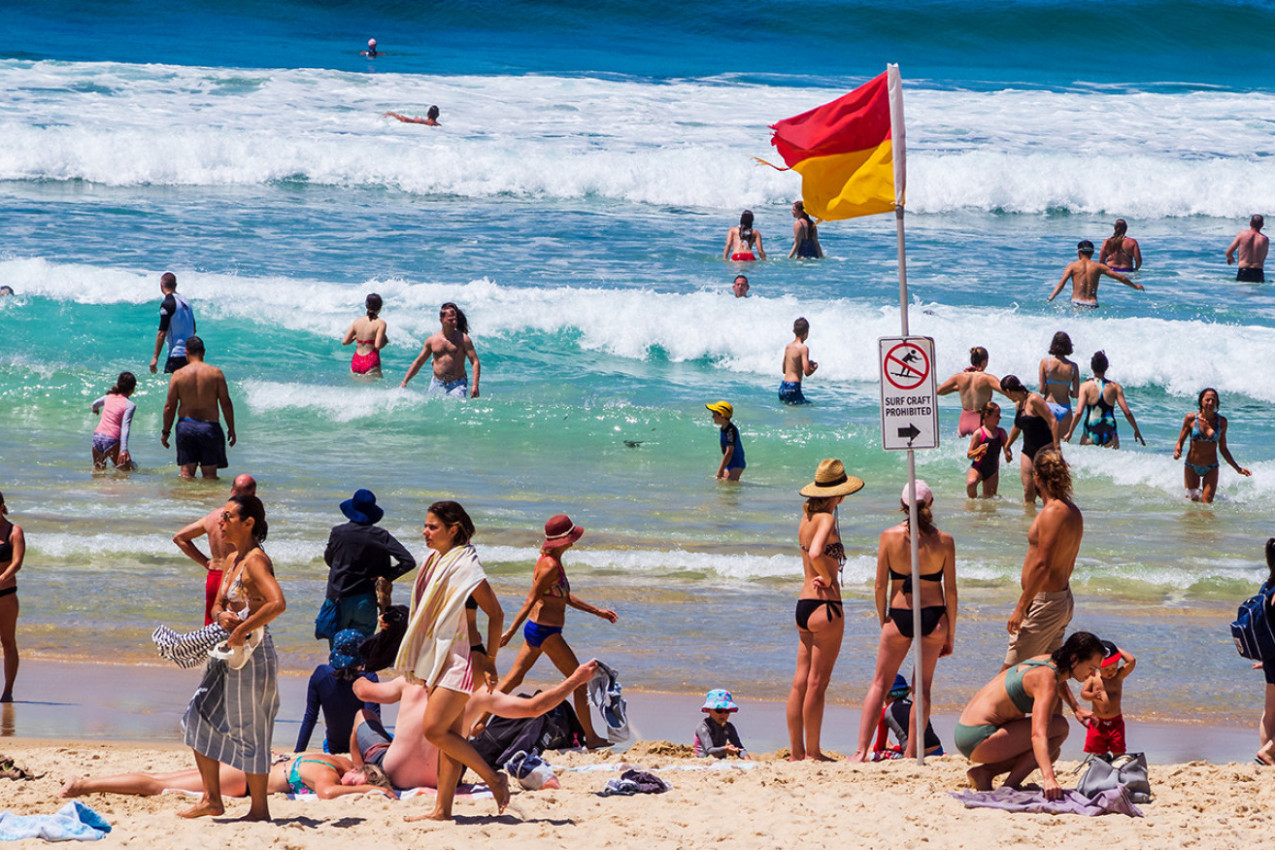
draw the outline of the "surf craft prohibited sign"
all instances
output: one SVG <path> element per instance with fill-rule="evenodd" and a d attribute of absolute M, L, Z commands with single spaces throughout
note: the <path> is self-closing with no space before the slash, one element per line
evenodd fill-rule
<path fill-rule="evenodd" d="M 881 396 L 882 441 L 884 450 L 931 449 L 939 446 L 936 395 L 934 344 L 933 338 L 912 336 L 879 338 L 879 357 Z"/>

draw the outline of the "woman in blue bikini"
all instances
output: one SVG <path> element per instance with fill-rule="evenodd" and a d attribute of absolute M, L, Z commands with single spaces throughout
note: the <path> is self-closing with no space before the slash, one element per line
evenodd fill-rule
<path fill-rule="evenodd" d="M 973 763 L 967 774 L 976 790 L 989 791 L 996 776 L 1008 772 L 1003 787 L 1019 788 L 1031 773 L 1039 768 L 1043 778 L 1043 792 L 1047 799 L 1060 799 L 1063 793 L 1053 771 L 1053 764 L 1069 731 L 1068 720 L 1062 715 L 1059 694 L 1069 677 L 1082 682 L 1098 669 L 1106 653 L 1101 641 L 1090 632 L 1075 632 L 1054 653 L 1026 660 L 1001 672 L 978 692 L 961 713 L 954 735 L 956 747 Z"/>
<path fill-rule="evenodd" d="M 545 524 L 545 537 L 533 576 L 533 584 L 523 605 L 509 628 L 501 637 L 500 647 L 508 644 L 525 620 L 524 645 L 497 689 L 507 694 L 520 684 L 542 654 L 547 654 L 556 667 L 566 675 L 573 673 L 580 663 L 563 636 L 566 607 L 570 606 L 615 623 L 619 619 L 615 611 L 597 608 L 573 595 L 561 561 L 562 555 L 584 534 L 584 528 L 574 525 L 567 515 L 556 515 Z M 575 709 L 585 733 L 587 748 L 607 747 L 608 740 L 596 734 L 592 724 L 586 685 L 581 685 L 573 694 Z"/>
<path fill-rule="evenodd" d="M 1070 431 L 1073 416 L 1072 399 L 1078 397 L 1080 369 L 1068 357 L 1073 351 L 1072 341 L 1067 333 L 1060 331 L 1053 336 L 1048 356 L 1040 361 L 1039 370 L 1040 393 L 1059 425 L 1057 430 L 1061 434 Z"/>
<path fill-rule="evenodd" d="M 1220 400 L 1218 392 L 1210 387 L 1201 391 L 1198 397 L 1198 412 L 1186 415 L 1173 455 L 1175 460 L 1181 459 L 1184 443 L 1189 436 L 1191 443 L 1184 465 L 1184 482 L 1188 497 L 1193 501 L 1213 502 L 1216 492 L 1219 475 L 1219 453 L 1236 472 L 1244 476 L 1251 476 L 1251 471 L 1238 465 L 1231 455 L 1226 443 L 1227 419 L 1219 414 Z"/>
<path fill-rule="evenodd" d="M 799 640 L 796 669 L 786 709 L 787 724 L 790 738 L 790 761 L 812 760 L 831 761 L 820 749 L 821 731 L 826 692 L 841 646 L 844 629 L 844 615 L 840 589 L 840 571 L 845 561 L 845 553 L 839 530 L 836 511 L 843 498 L 862 489 L 864 481 L 847 475 L 840 459 L 824 459 L 818 466 L 814 481 L 799 491 L 806 499 L 798 532 L 798 542 L 802 552 L 803 584 L 795 614 Z"/>
<path fill-rule="evenodd" d="M 867 761 L 885 696 L 914 640 L 913 605 L 921 606 L 922 673 L 921 681 L 926 717 L 918 717 L 912 712 L 905 758 L 914 758 L 917 738 L 914 730 L 927 728 L 930 707 L 930 687 L 938 659 L 952 654 L 957 606 L 954 541 L 952 537 L 934 527 L 932 512 L 933 494 L 926 482 L 917 480 L 916 484 L 920 585 L 917 591 L 912 587 L 910 527 L 907 519 L 883 532 L 880 539 L 875 587 L 877 608 L 881 630 L 875 674 L 864 701 L 858 746 L 850 761 Z M 910 504 L 910 487 L 905 484 L 900 500 L 901 509 L 906 513 Z"/>

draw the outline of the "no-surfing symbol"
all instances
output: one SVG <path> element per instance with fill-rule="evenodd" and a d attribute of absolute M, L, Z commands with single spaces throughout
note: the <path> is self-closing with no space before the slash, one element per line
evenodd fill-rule
<path fill-rule="evenodd" d="M 931 363 L 924 350 L 917 345 L 909 342 L 903 342 L 890 349 L 886 354 L 883 361 L 883 373 L 886 380 L 891 386 L 901 390 L 912 390 L 922 385 L 928 379 L 931 369 Z"/>

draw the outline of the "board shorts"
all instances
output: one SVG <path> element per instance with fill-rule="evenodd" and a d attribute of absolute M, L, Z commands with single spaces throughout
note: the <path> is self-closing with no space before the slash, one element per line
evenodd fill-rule
<path fill-rule="evenodd" d="M 1094 718 L 1087 731 L 1084 749 L 1086 753 L 1121 755 L 1126 752 L 1125 731 L 1125 725 L 1122 714 L 1112 718 Z"/>
<path fill-rule="evenodd" d="M 468 377 L 463 377 L 445 382 L 433 376 L 426 394 L 435 395 L 444 395 L 450 397 L 463 399 L 468 397 Z"/>
<path fill-rule="evenodd" d="M 356 374 L 363 375 L 375 370 L 379 372 L 381 365 L 381 359 L 378 351 L 374 350 L 366 354 L 354 354 L 351 363 L 351 371 Z"/>
<path fill-rule="evenodd" d="M 1264 268 L 1242 267 L 1237 270 L 1236 281 L 1258 283 L 1265 283 Z"/>
<path fill-rule="evenodd" d="M 779 386 L 778 393 L 778 397 L 783 403 L 794 405 L 808 404 L 809 402 L 804 397 L 801 387 L 801 382 L 796 382 L 782 381 Z"/>
<path fill-rule="evenodd" d="M 387 731 L 379 719 L 365 711 L 363 722 L 356 728 L 356 742 L 362 762 L 380 767 L 393 740 L 393 736 Z"/>
<path fill-rule="evenodd" d="M 220 470 L 228 466 L 225 448 L 225 437 L 221 425 L 217 422 L 198 420 L 183 417 L 179 419 L 176 425 L 176 439 L 177 465 L 182 466 L 194 464 L 201 466 L 214 466 Z"/>
<path fill-rule="evenodd" d="M 981 425 L 981 412 L 976 410 L 962 410 L 958 423 L 958 436 L 965 437 L 970 436 L 976 432 Z"/>
<path fill-rule="evenodd" d="M 189 364 L 186 356 L 175 357 L 171 356 L 167 358 L 163 372 L 166 374 L 170 374 Z"/>
<path fill-rule="evenodd" d="M 751 262 L 756 260 L 754 253 L 748 252 L 746 253 L 736 253 L 731 255 L 731 260 L 738 262 Z"/>
<path fill-rule="evenodd" d="M 119 437 L 112 437 L 102 434 L 94 433 L 92 439 L 92 448 L 94 452 L 104 455 L 108 454 L 118 446 L 120 442 Z"/>
<path fill-rule="evenodd" d="M 1051 653 L 1062 645 L 1065 631 L 1072 618 L 1074 610 L 1074 601 L 1070 587 L 1060 591 L 1038 593 L 1032 601 L 1017 633 L 1011 636 L 1005 662 L 1005 666 L 1012 666 L 1037 656 Z"/>

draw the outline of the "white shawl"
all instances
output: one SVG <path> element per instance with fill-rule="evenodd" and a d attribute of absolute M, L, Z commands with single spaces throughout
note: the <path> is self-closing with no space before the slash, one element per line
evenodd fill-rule
<path fill-rule="evenodd" d="M 486 577 L 473 545 L 457 546 L 442 556 L 435 552 L 422 567 L 413 590 L 407 630 L 401 643 L 394 667 L 404 673 L 408 681 L 418 681 L 428 688 L 433 687 L 444 673 L 453 644 L 458 640 L 468 646 L 465 602 L 476 588 Z"/>

